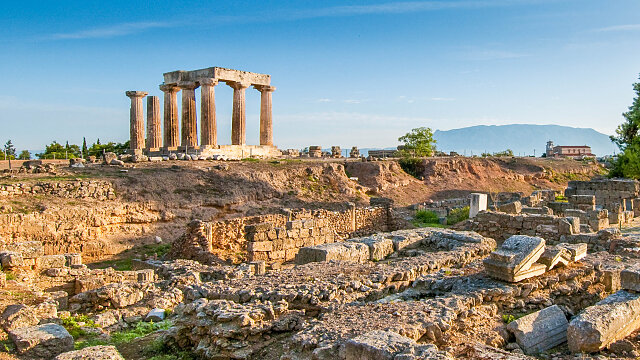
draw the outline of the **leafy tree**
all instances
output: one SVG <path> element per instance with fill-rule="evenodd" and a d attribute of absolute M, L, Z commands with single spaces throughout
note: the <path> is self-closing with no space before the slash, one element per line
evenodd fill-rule
<path fill-rule="evenodd" d="M 129 149 L 130 145 L 130 141 L 125 141 L 127 142 L 121 143 L 109 142 L 105 144 L 100 144 L 99 139 L 98 141 L 91 146 L 87 151 L 87 154 L 93 156 L 101 156 L 105 152 L 113 152 L 119 155 L 123 154 Z"/>
<path fill-rule="evenodd" d="M 24 150 L 19 154 L 18 159 L 23 160 L 30 160 L 31 158 L 31 154 L 28 150 Z"/>
<path fill-rule="evenodd" d="M 622 114 L 625 120 L 616 130 L 616 134 L 610 138 L 622 151 L 614 162 L 609 175 L 613 177 L 624 177 L 640 179 L 640 83 L 634 83 L 633 88 L 636 93 L 632 104 L 628 109 L 628 111 Z"/>
<path fill-rule="evenodd" d="M 15 147 L 13 145 L 11 140 L 8 140 L 6 144 L 4 146 L 3 159 L 8 160 L 15 159 L 16 151 Z"/>
<path fill-rule="evenodd" d="M 45 150 L 43 153 L 35 154 L 41 159 L 63 159 L 68 158 L 70 159 L 80 157 L 80 147 L 77 145 L 69 145 L 68 142 L 63 146 L 55 141 L 54 141 L 49 145 L 47 145 Z"/>
<path fill-rule="evenodd" d="M 412 131 L 397 139 L 403 143 L 403 148 L 400 153 L 404 156 L 410 156 L 421 157 L 430 156 L 434 153 L 436 140 L 433 139 L 433 133 L 431 129 L 426 127 L 413 128 Z"/>

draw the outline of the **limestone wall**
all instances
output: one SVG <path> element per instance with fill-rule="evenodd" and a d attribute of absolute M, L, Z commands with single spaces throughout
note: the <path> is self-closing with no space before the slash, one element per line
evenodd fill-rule
<path fill-rule="evenodd" d="M 218 262 L 222 260 L 236 262 L 247 260 L 254 261 L 280 262 L 294 259 L 298 249 L 307 246 L 311 246 L 343 240 L 350 237 L 370 234 L 375 232 L 388 231 L 396 228 L 392 211 L 389 207 L 378 207 L 358 208 L 352 207 L 344 211 L 314 210 L 286 210 L 281 214 L 275 214 L 237 218 L 228 220 L 212 222 L 195 221 L 189 224 L 184 234 L 175 241 L 169 254 L 170 258 L 180 258 L 197 260 L 205 263 Z"/>
<path fill-rule="evenodd" d="M 484 236 L 492 238 L 500 243 L 513 235 L 519 235 L 539 236 L 548 241 L 559 241 L 562 235 L 571 235 L 580 233 L 580 219 L 576 217 L 560 217 L 552 215 L 522 214 L 518 215 L 496 212 L 480 212 L 476 217 L 465 224 L 466 229 L 475 231 Z"/>
<path fill-rule="evenodd" d="M 564 195 L 567 197 L 574 195 L 591 195 L 595 196 L 596 204 L 610 210 L 614 204 L 624 204 L 623 199 L 633 199 L 638 198 L 640 191 L 640 183 L 634 180 L 620 179 L 606 179 L 602 180 L 582 181 L 570 181 Z M 624 210 L 633 210 L 629 208 Z"/>
<path fill-rule="evenodd" d="M 100 200 L 111 200 L 116 198 L 115 191 L 111 183 L 104 181 L 89 181 L 73 180 L 75 181 L 53 182 L 41 182 L 34 184 L 24 183 L 8 184 L 0 185 L 0 197 L 8 197 L 17 196 L 25 194 L 40 194 L 57 196 L 67 198 L 92 198 Z"/>

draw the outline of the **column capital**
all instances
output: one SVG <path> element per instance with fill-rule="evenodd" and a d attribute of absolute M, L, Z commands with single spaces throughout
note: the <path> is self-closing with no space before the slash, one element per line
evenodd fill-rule
<path fill-rule="evenodd" d="M 132 97 L 140 97 L 142 98 L 148 95 L 148 92 L 138 91 L 126 91 L 126 96 L 131 98 Z"/>
<path fill-rule="evenodd" d="M 250 82 L 242 82 L 230 81 L 226 81 L 226 84 L 233 88 L 235 90 L 242 90 L 247 88 L 252 85 L 251 84 Z"/>
<path fill-rule="evenodd" d="M 204 79 L 199 79 L 198 82 L 199 82 L 201 86 L 216 86 L 218 83 L 218 79 L 214 78 L 202 78 Z"/>
<path fill-rule="evenodd" d="M 200 86 L 195 82 L 187 81 L 179 81 L 177 85 L 180 89 L 187 90 L 195 90 L 195 89 Z"/>
<path fill-rule="evenodd" d="M 254 88 L 259 91 L 262 92 L 266 91 L 267 92 L 272 92 L 276 90 L 276 87 L 269 85 L 253 85 Z"/>
<path fill-rule="evenodd" d="M 180 91 L 180 87 L 179 89 L 176 85 L 170 84 L 160 84 L 159 87 L 160 90 L 164 92 L 176 92 Z"/>

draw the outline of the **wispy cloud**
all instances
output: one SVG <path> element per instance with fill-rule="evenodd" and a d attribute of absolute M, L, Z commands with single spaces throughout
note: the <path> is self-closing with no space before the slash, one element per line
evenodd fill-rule
<path fill-rule="evenodd" d="M 328 17 L 350 16 L 376 14 L 395 14 L 453 9 L 475 9 L 493 7 L 499 7 L 544 2 L 544 0 L 471 0 L 469 1 L 420 1 L 394 2 L 371 5 L 358 5 L 338 6 L 307 10 L 303 11 L 298 11 L 292 14 L 294 18 L 301 19 L 305 18 Z"/>
<path fill-rule="evenodd" d="M 122 23 L 109 26 L 71 32 L 63 33 L 55 33 L 45 38 L 52 40 L 74 40 L 85 39 L 108 38 L 127 35 L 137 33 L 156 28 L 166 28 L 175 26 L 177 24 L 162 22 L 133 22 L 129 23 Z"/>
<path fill-rule="evenodd" d="M 610 32 L 631 31 L 636 31 L 640 30 L 640 24 L 628 24 L 624 25 L 619 25 L 600 28 L 594 30 L 594 32 Z"/>
<path fill-rule="evenodd" d="M 321 99 L 317 99 L 316 102 L 323 103 L 332 102 L 332 100 L 328 98 L 319 98 Z"/>

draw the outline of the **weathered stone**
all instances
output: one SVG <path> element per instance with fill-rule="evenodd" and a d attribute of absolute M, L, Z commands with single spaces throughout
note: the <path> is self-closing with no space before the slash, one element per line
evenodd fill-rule
<path fill-rule="evenodd" d="M 491 276 L 505 281 L 516 282 L 526 278 L 544 273 L 546 266 L 539 264 L 534 264 L 544 252 L 545 244 L 545 240 L 539 237 L 534 237 L 522 235 L 513 235 L 502 244 L 501 248 L 491 253 L 490 257 L 484 260 L 485 269 Z"/>
<path fill-rule="evenodd" d="M 469 217 L 474 218 L 478 213 L 487 209 L 487 194 L 477 193 L 471 193 L 470 196 L 470 210 Z"/>
<path fill-rule="evenodd" d="M 502 205 L 498 207 L 499 211 L 507 213 L 516 214 L 520 214 L 522 211 L 522 205 L 520 201 L 515 201 L 510 203 Z"/>
<path fill-rule="evenodd" d="M 125 360 L 118 351 L 115 346 L 99 345 L 101 346 L 95 346 L 89 347 L 79 350 L 72 351 L 61 354 L 54 358 L 54 360 Z"/>
<path fill-rule="evenodd" d="M 515 334 L 518 343 L 525 353 L 533 355 L 545 351 L 563 343 L 567 340 L 567 332 L 568 322 L 563 311 L 557 305 L 553 305 L 537 312 L 525 316 L 510 323 L 507 327 L 508 330 Z"/>
<path fill-rule="evenodd" d="M 628 290 L 636 292 L 640 292 L 640 265 L 636 265 L 625 269 L 620 272 L 620 283 L 623 290 Z"/>
<path fill-rule="evenodd" d="M 34 313 L 30 307 L 22 304 L 8 305 L 5 310 L 2 314 L 0 318 L 0 322 L 3 329 L 7 332 L 17 329 L 21 328 L 34 326 L 38 324 L 39 320 Z"/>
<path fill-rule="evenodd" d="M 266 262 L 264 261 L 254 261 L 249 264 L 254 266 L 254 274 L 257 275 L 264 275 L 266 272 Z"/>
<path fill-rule="evenodd" d="M 344 242 L 340 243 L 332 243 L 309 247 L 302 247 L 296 256 L 296 264 L 305 264 L 311 262 L 319 262 L 335 260 L 351 261 L 363 263 L 369 260 L 369 247 L 365 244 L 350 242 Z"/>
<path fill-rule="evenodd" d="M 155 273 L 153 269 L 141 269 L 143 270 L 138 270 L 136 276 L 138 282 L 151 282 L 155 280 Z"/>
<path fill-rule="evenodd" d="M 585 309 L 570 322 L 567 332 L 569 349 L 573 352 L 598 352 L 610 344 L 627 336 L 640 327 L 640 295 L 621 290 Z"/>
<path fill-rule="evenodd" d="M 579 261 L 586 256 L 588 247 L 587 244 L 583 243 L 567 244 L 569 243 L 561 243 L 556 246 L 566 249 L 566 250 L 569 251 L 571 258 L 569 259 L 573 262 Z"/>
<path fill-rule="evenodd" d="M 345 345 L 345 356 L 346 360 L 392 360 L 394 356 L 402 352 L 403 350 L 416 344 L 414 340 L 390 331 L 386 331 L 376 330 L 356 337 L 348 341 Z"/>
<path fill-rule="evenodd" d="M 146 315 L 145 320 L 146 321 L 160 322 L 160 321 L 164 320 L 165 316 L 165 309 L 159 308 L 155 308 L 151 310 L 150 310 L 148 314 Z"/>
<path fill-rule="evenodd" d="M 65 255 L 46 255 L 41 257 L 37 258 L 36 263 L 37 267 L 41 270 L 44 270 L 54 268 L 61 268 L 65 266 L 66 260 Z"/>
<path fill-rule="evenodd" d="M 24 260 L 21 254 L 16 252 L 3 252 L 1 253 L 0 254 L 0 260 L 3 269 L 11 268 L 16 267 L 20 267 L 24 265 Z"/>
<path fill-rule="evenodd" d="M 571 260 L 571 255 L 569 251 L 561 247 L 551 246 L 547 246 L 544 252 L 538 260 L 538 262 L 546 266 L 546 270 L 548 271 L 552 269 L 557 265 L 567 265 Z"/>
<path fill-rule="evenodd" d="M 81 265 L 82 263 L 82 255 L 78 253 L 71 253 L 69 254 L 64 254 L 65 258 L 65 264 L 68 268 L 69 267 L 76 265 Z"/>
<path fill-rule="evenodd" d="M 50 359 L 62 353 L 73 350 L 74 342 L 73 338 L 64 327 L 56 324 L 44 324 L 36 326 L 23 328 L 9 332 L 9 336 L 16 346 L 18 353 L 25 356 L 43 359 Z"/>
<path fill-rule="evenodd" d="M 352 241 L 359 242 L 365 244 L 369 247 L 370 260 L 374 261 L 378 261 L 384 259 L 389 255 L 394 252 L 394 245 L 391 239 L 384 238 L 370 237 L 366 237 L 368 238 L 363 238 L 351 240 Z"/>

